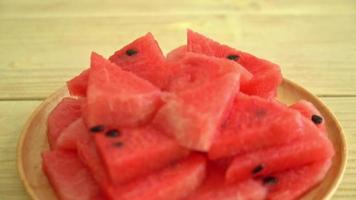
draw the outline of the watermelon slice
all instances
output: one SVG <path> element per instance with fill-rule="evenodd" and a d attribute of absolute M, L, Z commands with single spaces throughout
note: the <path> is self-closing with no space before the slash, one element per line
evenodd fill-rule
<path fill-rule="evenodd" d="M 48 140 L 51 148 L 54 148 L 56 143 L 57 139 L 63 130 L 74 121 L 80 117 L 81 113 L 81 105 L 79 100 L 67 97 L 63 99 L 58 104 L 51 112 L 48 117 Z"/>
<path fill-rule="evenodd" d="M 76 150 L 77 148 L 77 142 L 83 140 L 83 138 L 86 138 L 89 133 L 84 123 L 82 118 L 79 118 L 73 122 L 67 127 L 63 130 L 61 134 L 58 138 L 56 144 L 56 148 L 64 150 Z"/>
<path fill-rule="evenodd" d="M 151 33 L 147 33 L 146 35 L 139 38 L 127 45 L 121 49 L 115 52 L 109 59 L 123 69 L 132 72 L 136 75 L 140 77 L 149 81 L 158 87 L 162 89 L 166 86 L 168 79 L 168 71 L 164 64 L 165 58 L 158 44 Z M 88 82 L 89 76 L 89 70 L 84 70 L 82 73 L 67 82 L 67 86 L 71 95 L 76 96 L 86 96 Z"/>
<path fill-rule="evenodd" d="M 76 150 L 79 157 L 82 162 L 89 170 L 98 184 L 103 188 L 111 185 L 109 177 L 105 169 L 101 159 L 96 149 L 94 138 L 89 134 L 91 134 L 86 127 L 82 119 L 83 118 L 79 118 L 66 128 L 63 132 L 58 139 L 56 144 L 56 148 L 62 150 Z"/>
<path fill-rule="evenodd" d="M 196 190 L 185 200 L 262 200 L 266 198 L 267 192 L 267 188 L 262 185 L 259 181 L 250 180 L 229 184 L 226 183 L 224 179 L 224 172 L 223 168 L 219 164 L 213 163 L 209 163 L 207 169 L 207 176 L 206 178 L 197 190 Z"/>
<path fill-rule="evenodd" d="M 202 182 L 205 176 L 206 165 L 204 157 L 199 155 L 191 155 L 191 156 L 180 162 L 174 165 L 152 174 L 145 177 L 139 178 L 123 185 L 112 188 L 109 188 L 112 200 L 180 200 L 192 193 Z"/>
<path fill-rule="evenodd" d="M 77 156 L 74 152 L 50 151 L 43 153 L 43 169 L 56 193 L 61 200 L 87 200 L 98 199 L 100 195 L 100 190 L 90 173 L 80 161 Z"/>
<path fill-rule="evenodd" d="M 241 155 L 236 156 L 226 173 L 226 178 L 228 182 L 244 180 L 256 176 L 265 176 L 277 172 L 305 165 L 317 161 L 332 157 L 334 153 L 333 146 L 326 136 L 314 126 L 311 123 L 309 127 L 304 130 L 308 134 L 288 144 L 281 146 L 277 146 Z"/>
<path fill-rule="evenodd" d="M 284 200 L 288 199 L 292 200 L 297 199 L 300 197 L 323 180 L 331 165 L 331 159 L 326 159 L 328 160 L 324 160 L 299 168 L 293 169 L 283 172 L 278 173 L 271 176 L 277 180 L 276 184 L 269 185 L 269 192 L 267 198 L 269 200 Z"/>
<path fill-rule="evenodd" d="M 167 67 L 171 70 L 172 75 L 168 89 L 171 92 L 178 92 L 194 88 L 199 87 L 204 84 L 216 79 L 226 74 L 231 72 L 240 73 L 240 79 L 241 83 L 249 81 L 252 77 L 251 73 L 237 63 L 229 61 L 225 59 L 210 57 L 201 54 L 191 53 L 187 53 L 179 60 L 175 60 L 167 63 Z"/>
<path fill-rule="evenodd" d="M 97 151 L 93 137 L 86 133 L 85 137 L 78 141 L 77 142 L 77 152 L 80 159 L 83 163 L 89 170 L 93 176 L 94 178 L 101 188 L 105 188 L 111 185 L 111 181 L 109 176 L 106 170 L 102 160 Z"/>
<path fill-rule="evenodd" d="M 305 134 L 303 128 L 304 124 L 302 115 L 275 100 L 268 100 L 255 96 L 250 96 L 239 93 L 235 99 L 233 106 L 230 110 L 230 114 L 228 118 L 221 127 L 220 132 L 214 140 L 209 152 L 209 158 L 214 159 L 230 156 L 237 154 L 251 151 L 285 143 Z"/>
<path fill-rule="evenodd" d="M 174 140 L 168 137 L 167 135 L 160 132 L 151 127 L 145 127 L 141 128 L 137 128 L 124 130 L 110 130 L 103 134 L 95 134 L 95 140 L 99 153 L 103 160 L 111 179 L 115 183 L 122 183 L 134 178 L 145 175 L 153 171 L 161 168 L 187 155 L 189 151 L 182 147 Z"/>
<path fill-rule="evenodd" d="M 206 151 L 209 149 L 213 139 L 217 132 L 217 129 L 226 117 L 232 101 L 238 90 L 239 84 L 239 73 L 229 73 L 222 77 L 216 79 L 197 88 L 184 91 L 168 100 L 166 104 L 160 109 L 155 117 L 154 122 L 156 124 L 166 133 L 174 136 L 180 144 L 189 148 L 202 151 Z"/>
<path fill-rule="evenodd" d="M 88 127 L 93 128 L 98 126 L 111 128 L 124 127 L 130 127 L 140 125 L 146 123 L 153 115 L 158 108 L 161 102 L 160 97 L 161 93 L 159 89 L 154 86 L 149 82 L 136 76 L 130 72 L 127 72 L 122 70 L 114 64 L 106 60 L 96 53 L 92 53 L 91 60 L 91 65 L 87 95 L 87 103 L 85 111 L 83 115 Z"/>
<path fill-rule="evenodd" d="M 83 71 L 77 76 L 68 81 L 67 82 L 67 87 L 69 91 L 70 95 L 75 96 L 85 97 L 87 92 L 87 87 L 89 76 L 89 70 L 87 69 Z"/>
<path fill-rule="evenodd" d="M 290 108 L 294 109 L 298 111 L 304 116 L 308 119 L 310 120 L 323 131 L 325 132 L 326 131 L 325 122 L 321 114 L 318 110 L 312 103 L 305 100 L 301 100 L 291 105 Z"/>
<path fill-rule="evenodd" d="M 160 88 L 165 88 L 167 79 L 168 71 L 165 65 L 165 58 L 157 42 L 151 33 L 147 33 L 146 35 L 139 38 L 114 53 L 109 59 L 116 64 L 124 69 L 132 72 L 138 76 L 149 81 L 155 85 Z"/>
<path fill-rule="evenodd" d="M 241 84 L 241 91 L 247 94 L 253 95 L 257 95 L 262 97 L 269 98 L 276 96 L 277 87 L 282 81 L 282 76 L 280 71 L 279 66 L 266 60 L 261 59 L 242 51 L 237 50 L 225 45 L 220 44 L 198 33 L 188 30 L 187 36 L 188 38 L 187 51 L 205 54 L 209 56 L 213 56 L 217 57 L 224 58 L 235 61 L 239 63 L 249 71 L 253 74 L 253 79 L 246 84 Z"/>

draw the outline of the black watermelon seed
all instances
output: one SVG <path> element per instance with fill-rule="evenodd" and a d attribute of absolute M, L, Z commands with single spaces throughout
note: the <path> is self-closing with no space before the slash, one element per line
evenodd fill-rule
<path fill-rule="evenodd" d="M 256 174 L 260 172 L 264 169 L 264 165 L 262 164 L 260 164 L 256 166 L 252 171 L 253 174 Z"/>
<path fill-rule="evenodd" d="M 314 123 L 315 124 L 321 124 L 323 122 L 323 118 L 321 116 L 317 115 L 312 115 L 311 119 Z"/>
<path fill-rule="evenodd" d="M 98 126 L 91 127 L 90 130 L 92 132 L 100 132 L 104 130 L 106 128 L 102 125 L 96 125 Z"/>
<path fill-rule="evenodd" d="M 115 129 L 112 129 L 106 132 L 106 134 L 107 137 L 116 137 L 120 135 L 120 132 L 119 131 Z"/>
<path fill-rule="evenodd" d="M 263 117 L 267 114 L 266 110 L 261 109 L 257 109 L 255 113 L 256 115 L 256 117 Z"/>
<path fill-rule="evenodd" d="M 232 55 L 234 54 L 230 55 L 229 55 L 226 57 L 227 59 L 236 61 L 240 58 L 239 57 L 238 55 Z"/>
<path fill-rule="evenodd" d="M 120 142 L 113 143 L 113 146 L 116 147 L 122 147 L 123 145 L 123 143 L 121 142 Z"/>
<path fill-rule="evenodd" d="M 266 176 L 268 177 L 264 177 L 263 180 L 262 179 L 264 185 L 273 185 L 278 183 L 278 179 L 276 177 L 270 176 Z"/>
<path fill-rule="evenodd" d="M 126 52 L 127 55 L 130 56 L 134 55 L 138 53 L 136 50 L 132 49 L 128 49 Z"/>
<path fill-rule="evenodd" d="M 225 129 L 228 125 L 226 121 L 222 123 L 220 127 L 221 129 Z"/>

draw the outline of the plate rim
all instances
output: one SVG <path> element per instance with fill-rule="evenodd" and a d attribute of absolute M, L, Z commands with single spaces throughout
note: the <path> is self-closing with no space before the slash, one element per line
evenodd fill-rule
<path fill-rule="evenodd" d="M 283 78 L 283 83 L 280 85 L 285 84 L 292 85 L 297 89 L 295 90 L 301 91 L 306 94 L 309 98 L 314 99 L 317 103 L 319 105 L 326 111 L 329 116 L 335 123 L 336 127 L 339 131 L 341 133 L 340 136 L 340 141 L 342 145 L 342 147 L 344 147 L 340 153 L 340 169 L 337 174 L 337 176 L 332 183 L 330 187 L 332 187 L 331 188 L 327 194 L 322 198 L 325 200 L 330 200 L 335 193 L 344 177 L 345 172 L 348 159 L 348 149 L 347 145 L 345 132 L 340 123 L 337 119 L 336 116 L 321 99 L 304 88 L 300 85 L 288 79 Z"/>
<path fill-rule="evenodd" d="M 32 188 L 26 176 L 24 165 L 22 157 L 22 149 L 24 145 L 25 139 L 27 135 L 26 130 L 31 126 L 32 120 L 42 109 L 45 105 L 49 103 L 51 99 L 52 99 L 59 94 L 57 93 L 65 88 L 65 86 L 62 87 L 58 89 L 57 89 L 43 100 L 32 112 L 27 119 L 21 131 L 18 141 L 16 149 L 16 161 L 17 171 L 20 179 L 26 191 L 28 196 L 32 199 L 36 200 L 40 200 Z"/>
<path fill-rule="evenodd" d="M 340 141 L 343 147 L 344 147 L 340 153 L 340 170 L 338 170 L 337 176 L 332 183 L 329 192 L 322 199 L 329 200 L 334 195 L 340 184 L 343 179 L 345 172 L 348 159 L 348 151 L 345 133 L 340 123 L 337 119 L 335 115 L 326 105 L 319 97 L 313 94 L 295 82 L 285 78 L 283 78 L 281 85 L 285 84 L 294 86 L 296 90 L 300 91 L 306 94 L 310 98 L 315 100 L 327 113 L 335 124 L 340 133 Z M 51 99 L 52 99 L 59 94 L 57 93 L 65 88 L 64 86 L 58 89 L 57 89 L 42 101 L 29 116 L 26 121 L 21 131 L 20 136 L 17 143 L 16 152 L 16 165 L 18 174 L 21 181 L 29 197 L 35 200 L 39 200 L 37 196 L 26 177 L 22 155 L 22 147 L 24 146 L 24 142 L 27 135 L 26 130 L 31 126 L 32 120 L 42 109 L 42 107 L 49 103 Z"/>

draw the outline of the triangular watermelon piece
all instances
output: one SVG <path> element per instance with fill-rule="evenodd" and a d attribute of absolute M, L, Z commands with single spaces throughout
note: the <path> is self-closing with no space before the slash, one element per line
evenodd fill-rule
<path fill-rule="evenodd" d="M 120 66 L 125 70 L 130 71 L 140 77 L 149 81 L 155 85 L 160 88 L 164 88 L 166 84 L 168 72 L 167 68 L 165 66 L 165 58 L 157 42 L 151 33 L 147 33 L 147 34 L 137 39 L 114 53 L 109 59 L 113 62 Z"/>
<path fill-rule="evenodd" d="M 204 180 L 202 184 L 187 198 L 184 200 L 241 200 L 265 200 L 267 193 L 267 188 L 263 186 L 260 181 L 250 180 L 239 182 L 229 184 L 225 182 L 224 175 L 224 170 L 219 166 L 214 163 L 208 163 L 207 172 L 207 176 Z"/>
<path fill-rule="evenodd" d="M 107 188 L 110 190 L 111 198 L 115 200 L 180 200 L 192 193 L 202 182 L 205 176 L 206 165 L 205 158 L 199 155 L 192 155 L 182 161 L 157 172 L 144 177 L 142 177 L 125 184 L 111 188 Z"/>
<path fill-rule="evenodd" d="M 89 171 L 85 167 L 80 161 L 77 156 L 75 152 L 53 151 L 49 151 L 42 154 L 43 158 L 43 169 L 47 176 L 50 182 L 58 197 L 63 200 L 79 200 L 77 199 L 88 200 L 97 199 L 101 196 L 99 188 Z"/>
<path fill-rule="evenodd" d="M 167 89 L 171 92 L 177 92 L 198 87 L 218 78 L 228 73 L 234 72 L 240 74 L 240 80 L 242 83 L 250 80 L 253 76 L 248 71 L 237 63 L 224 59 L 206 56 L 206 55 L 187 52 L 183 57 L 178 60 L 174 60 L 167 62 L 167 66 L 171 71 L 172 75 L 170 79 L 170 83 Z"/>
<path fill-rule="evenodd" d="M 89 76 L 89 69 L 87 69 L 83 71 L 78 75 L 71 79 L 72 80 L 67 81 L 67 87 L 69 91 L 70 95 L 75 96 L 85 97 L 87 92 L 87 88 Z"/>
<path fill-rule="evenodd" d="M 275 180 L 277 180 L 275 184 L 269 185 L 269 192 L 267 198 L 269 200 L 280 200 L 293 199 L 297 199 L 310 190 L 319 183 L 323 180 L 329 169 L 331 165 L 331 159 L 327 159 L 325 160 L 319 161 L 312 164 L 297 168 L 271 175 Z"/>
<path fill-rule="evenodd" d="M 143 127 L 141 128 L 137 128 L 122 130 L 109 130 L 105 133 L 99 133 L 95 135 L 96 144 L 98 151 L 111 178 L 112 182 L 117 183 L 123 183 L 137 177 L 145 175 L 155 170 L 162 168 L 171 163 L 178 160 L 187 155 L 189 151 L 181 146 L 174 140 L 168 137 L 167 135 L 160 132 L 151 127 Z"/>
<path fill-rule="evenodd" d="M 88 130 L 85 125 L 82 118 L 79 118 L 73 122 L 67 127 L 63 130 L 61 134 L 58 138 L 56 144 L 56 148 L 63 150 L 76 150 L 77 148 L 77 142 L 82 140 L 86 138 L 89 133 Z"/>
<path fill-rule="evenodd" d="M 312 103 L 305 100 L 301 100 L 291 105 L 290 108 L 294 109 L 298 111 L 305 117 L 309 120 L 310 120 L 321 130 L 325 132 L 326 130 L 324 118 L 318 110 Z"/>
<path fill-rule="evenodd" d="M 206 151 L 210 148 L 211 143 L 217 132 L 218 127 L 221 125 L 222 121 L 226 119 L 227 113 L 235 96 L 238 91 L 239 83 L 239 73 L 230 73 L 223 76 L 201 86 L 190 90 L 186 90 L 167 100 L 166 104 L 159 110 L 155 117 L 154 122 L 156 124 L 165 132 L 175 137 L 179 143 L 186 147 L 197 150 Z"/>
<path fill-rule="evenodd" d="M 92 53 L 91 60 L 91 66 L 89 78 L 89 84 L 87 94 L 87 102 L 83 115 L 88 127 L 93 128 L 100 126 L 101 127 L 115 128 L 120 127 L 130 127 L 140 125 L 146 123 L 153 115 L 158 108 L 161 102 L 160 97 L 161 93 L 160 90 L 147 81 L 138 77 L 130 72 L 124 71 L 114 64 L 95 53 Z"/>
<path fill-rule="evenodd" d="M 257 176 L 263 176 L 293 168 L 299 167 L 313 162 L 330 158 L 334 155 L 334 150 L 332 144 L 324 134 L 311 124 L 310 126 L 305 128 L 306 135 L 288 144 L 281 146 L 277 146 L 236 156 L 226 172 L 226 178 L 228 182 L 240 181 Z"/>
<path fill-rule="evenodd" d="M 254 56 L 245 52 L 240 51 L 219 43 L 198 33 L 188 30 L 187 37 L 188 38 L 187 51 L 205 54 L 209 56 L 213 56 L 221 58 L 224 58 L 238 62 L 240 64 L 253 74 L 253 78 L 246 84 L 241 84 L 241 91 L 247 94 L 256 95 L 267 98 L 274 97 L 278 86 L 282 81 L 282 76 L 278 65 Z"/>
<path fill-rule="evenodd" d="M 230 114 L 228 118 L 221 127 L 219 133 L 214 140 L 209 152 L 209 158 L 214 159 L 224 157 L 232 156 L 237 154 L 251 151 L 285 143 L 305 134 L 303 129 L 304 123 L 303 124 L 304 117 L 302 117 L 300 113 L 290 109 L 286 106 L 275 100 L 267 100 L 263 98 L 255 96 L 250 96 L 240 93 L 239 93 L 235 99 L 233 106 L 230 110 Z"/>
<path fill-rule="evenodd" d="M 57 105 L 51 112 L 48 117 L 48 140 L 51 148 L 55 148 L 57 139 L 58 138 L 63 130 L 73 122 L 80 117 L 81 113 L 81 103 L 79 100 L 71 98 L 65 97 L 67 98 L 62 99 Z"/>
<path fill-rule="evenodd" d="M 76 150 L 79 157 L 82 162 L 89 170 L 98 184 L 103 188 L 104 188 L 111 184 L 110 180 L 105 168 L 99 155 L 96 149 L 94 138 L 85 125 L 83 119 L 79 118 L 67 127 L 59 137 L 56 144 L 56 148 L 60 150 Z"/>
<path fill-rule="evenodd" d="M 109 59 L 123 69 L 131 72 L 140 77 L 149 81 L 156 86 L 162 89 L 165 88 L 168 80 L 168 69 L 164 66 L 165 58 L 157 42 L 151 33 L 147 33 L 147 34 L 137 39 L 114 53 Z M 88 84 L 89 70 L 84 70 L 82 73 L 67 82 L 67 86 L 71 95 L 76 96 L 86 96 L 87 86 Z"/>
<path fill-rule="evenodd" d="M 111 181 L 106 169 L 100 156 L 97 150 L 94 140 L 94 138 L 88 133 L 87 135 L 86 133 L 85 138 L 84 138 L 79 141 L 77 141 L 77 152 L 80 159 L 83 163 L 89 170 L 93 176 L 94 178 L 101 188 L 105 188 L 111 185 Z"/>

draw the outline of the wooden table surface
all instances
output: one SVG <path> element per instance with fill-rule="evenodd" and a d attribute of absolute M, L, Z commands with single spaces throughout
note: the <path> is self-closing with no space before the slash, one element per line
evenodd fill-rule
<path fill-rule="evenodd" d="M 108 56 L 122 45 L 149 31 L 155 35 L 165 52 L 185 42 L 185 33 L 188 28 L 201 32 L 220 41 L 269 59 L 281 65 L 284 76 L 300 84 L 321 98 L 337 116 L 343 127 L 347 137 L 349 156 L 346 173 L 342 182 L 333 199 L 356 199 L 356 0 L 270 0 L 266 1 L 250 0 L 184 0 L 174 1 L 157 0 L 153 1 L 131 0 L 126 1 L 108 0 L 103 1 L 95 0 L 82 1 L 62 0 L 0 0 L 0 7 L 0 179 L 0 200 L 27 199 L 28 198 L 18 177 L 16 167 L 16 145 L 21 130 L 28 116 L 41 101 L 88 65 L 90 52 L 95 51 Z"/>

